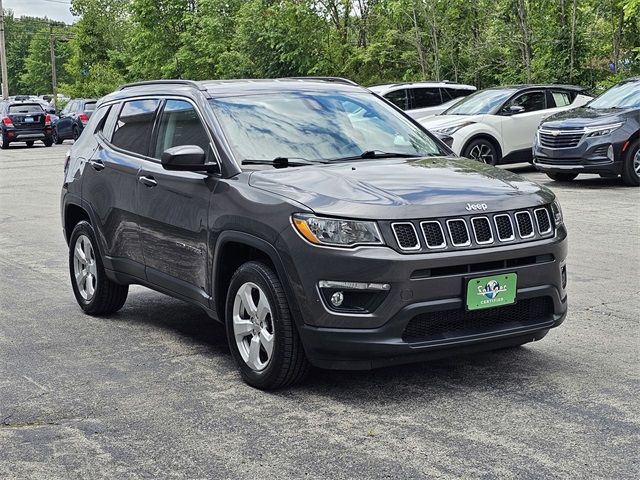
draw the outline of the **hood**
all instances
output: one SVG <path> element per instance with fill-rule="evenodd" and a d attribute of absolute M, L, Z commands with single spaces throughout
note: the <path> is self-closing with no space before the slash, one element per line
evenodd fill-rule
<path fill-rule="evenodd" d="M 428 129 L 444 128 L 468 122 L 479 122 L 484 115 L 445 115 L 440 114 L 419 121 L 423 126 Z"/>
<path fill-rule="evenodd" d="M 451 157 L 441 158 L 373 160 L 260 171 L 252 173 L 249 180 L 251 186 L 300 202 L 319 215 L 368 219 L 391 220 L 467 214 L 467 203 L 483 203 L 487 205 L 487 212 L 530 207 L 552 202 L 554 196 L 549 190 L 508 171 L 470 160 Z"/>
<path fill-rule="evenodd" d="M 594 109 L 586 107 L 581 107 L 557 113 L 549 117 L 541 124 L 546 128 L 583 128 L 581 127 L 604 125 L 624 121 L 627 115 L 638 111 L 638 109 Z"/>

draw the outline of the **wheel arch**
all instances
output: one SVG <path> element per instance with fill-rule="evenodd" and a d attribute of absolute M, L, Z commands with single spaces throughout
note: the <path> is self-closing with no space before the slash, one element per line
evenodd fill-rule
<path fill-rule="evenodd" d="M 91 224 L 92 223 L 90 215 L 88 211 L 83 207 L 78 204 L 74 203 L 69 203 L 65 206 L 64 215 L 64 226 L 65 238 L 68 244 L 70 239 L 72 232 L 74 228 L 80 221 L 85 220 Z"/>
<path fill-rule="evenodd" d="M 284 288 L 289 306 L 295 319 L 300 319 L 299 308 L 292 289 L 283 263 L 275 247 L 267 241 L 248 233 L 236 231 L 225 231 L 218 238 L 213 259 L 212 272 L 212 297 L 214 305 L 219 320 L 224 323 L 225 319 L 225 309 L 226 299 L 231 278 L 237 269 L 243 264 L 249 261 L 262 261 L 273 268 Z"/>

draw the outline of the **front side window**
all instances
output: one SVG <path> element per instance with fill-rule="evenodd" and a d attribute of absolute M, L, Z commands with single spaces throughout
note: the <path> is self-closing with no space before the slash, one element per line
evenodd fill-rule
<path fill-rule="evenodd" d="M 440 94 L 439 88 L 418 88 L 412 89 L 413 95 L 413 99 L 412 108 L 423 108 L 435 106 L 440 105 L 442 101 Z"/>
<path fill-rule="evenodd" d="M 409 107 L 409 103 L 408 94 L 406 89 L 401 89 L 389 93 L 383 96 L 388 100 L 395 105 L 403 110 L 407 110 Z"/>
<path fill-rule="evenodd" d="M 116 123 L 111 140 L 111 142 L 114 146 L 133 153 L 144 155 L 148 154 L 149 147 L 155 113 L 159 104 L 159 100 L 136 100 L 125 102 Z"/>
<path fill-rule="evenodd" d="M 507 109 L 510 106 L 519 106 L 524 108 L 524 112 L 530 112 L 535 111 L 542 110 L 546 108 L 545 96 L 544 92 L 540 91 L 533 92 L 528 92 L 518 96 L 507 105 Z"/>
<path fill-rule="evenodd" d="M 432 137 L 373 94 L 362 92 L 306 92 L 278 92 L 213 99 L 210 102 L 237 157 L 242 160 L 272 160 L 279 157 L 312 161 L 335 161 L 347 157 L 356 157 L 370 151 L 388 152 L 419 156 L 448 155 Z"/>
<path fill-rule="evenodd" d="M 168 100 L 166 103 L 160 118 L 157 139 L 154 154 L 154 158 L 161 158 L 162 153 L 166 150 L 175 146 L 192 145 L 196 145 L 201 147 L 205 153 L 209 152 L 209 138 L 196 110 L 192 104 L 183 100 Z"/>

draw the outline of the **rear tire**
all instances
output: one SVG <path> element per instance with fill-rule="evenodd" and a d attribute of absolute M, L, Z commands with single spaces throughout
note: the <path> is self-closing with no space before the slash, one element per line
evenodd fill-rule
<path fill-rule="evenodd" d="M 80 134 L 79 130 L 77 126 L 74 126 L 73 129 L 73 137 L 74 143 L 79 138 Z"/>
<path fill-rule="evenodd" d="M 45 147 L 51 147 L 53 144 L 53 140 L 51 139 L 45 139 L 47 140 L 43 140 Z"/>
<path fill-rule="evenodd" d="M 3 133 L 1 138 L 0 141 L 0 148 L 4 149 L 8 149 L 9 147 L 9 142 L 4 133 Z"/>
<path fill-rule="evenodd" d="M 562 182 L 569 182 L 575 179 L 578 175 L 577 173 L 552 172 L 550 172 L 546 174 L 550 178 L 555 181 Z"/>
<path fill-rule="evenodd" d="M 52 133 L 52 138 L 55 144 L 58 145 L 62 144 L 63 143 L 63 139 L 59 137 L 59 135 L 57 131 L 57 128 L 54 127 Z"/>
<path fill-rule="evenodd" d="M 640 139 L 633 142 L 627 152 L 627 155 L 624 162 L 622 173 L 622 178 L 624 183 L 629 186 L 640 186 Z"/>
<path fill-rule="evenodd" d="M 492 165 L 498 165 L 501 161 L 499 150 L 493 142 L 484 138 L 477 138 L 468 143 L 462 151 L 462 156 L 473 160 Z"/>
<path fill-rule="evenodd" d="M 226 301 L 226 329 L 230 349 L 244 381 L 255 388 L 267 390 L 285 387 L 300 382 L 308 372 L 309 366 L 304 350 L 291 314 L 285 293 L 279 278 L 271 268 L 260 262 L 252 261 L 244 264 L 236 271 L 231 280 Z"/>
<path fill-rule="evenodd" d="M 90 315 L 102 315 L 114 313 L 124 306 L 128 292 L 128 285 L 121 285 L 111 281 L 106 275 L 96 240 L 95 234 L 91 224 L 86 221 L 81 221 L 74 228 L 71 235 L 69 245 L 69 269 L 72 286 L 77 302 L 84 312 Z"/>

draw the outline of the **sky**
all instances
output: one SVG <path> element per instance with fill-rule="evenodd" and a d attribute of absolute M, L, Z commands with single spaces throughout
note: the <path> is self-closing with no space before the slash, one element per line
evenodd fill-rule
<path fill-rule="evenodd" d="M 24 15 L 38 17 L 46 17 L 55 20 L 62 21 L 69 24 L 74 22 L 77 18 L 72 16 L 69 10 L 70 4 L 70 0 L 2 0 L 3 8 L 12 10 L 15 16 L 19 17 Z"/>

